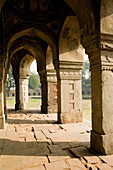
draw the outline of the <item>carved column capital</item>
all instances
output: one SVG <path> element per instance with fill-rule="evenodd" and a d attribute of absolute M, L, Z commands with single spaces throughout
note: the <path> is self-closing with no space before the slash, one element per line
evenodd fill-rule
<path fill-rule="evenodd" d="M 83 62 L 79 62 L 81 61 L 77 62 L 61 61 L 59 65 L 59 78 L 61 79 L 68 80 L 72 80 L 81 79 L 82 77 Z"/>
<path fill-rule="evenodd" d="M 113 70 L 113 36 L 111 35 L 103 34 L 99 34 L 101 35 L 97 37 L 95 36 L 88 40 L 86 40 L 86 42 L 85 49 L 87 54 L 88 54 L 90 62 L 90 69 L 91 71 L 102 70 Z"/>
<path fill-rule="evenodd" d="M 56 71 L 54 70 L 47 70 L 47 81 L 50 82 L 57 82 L 57 80 Z"/>

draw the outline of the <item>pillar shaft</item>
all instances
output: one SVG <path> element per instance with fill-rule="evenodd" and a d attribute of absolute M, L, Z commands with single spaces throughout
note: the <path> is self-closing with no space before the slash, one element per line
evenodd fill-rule
<path fill-rule="evenodd" d="M 99 50 L 90 57 L 91 67 L 91 74 L 92 94 L 92 122 L 91 141 L 91 148 L 97 152 L 103 154 L 113 154 L 113 100 L 112 102 L 113 96 L 113 71 L 112 73 L 113 67 L 113 58 L 112 60 L 113 55 L 113 51 L 111 49 L 110 51 L 106 49 L 102 49 L 100 50 Z"/>
<path fill-rule="evenodd" d="M 58 121 L 61 123 L 67 123 L 82 122 L 83 118 L 82 105 L 82 89 L 81 85 L 82 71 L 83 64 L 82 62 L 80 63 L 72 62 L 67 64 L 67 62 L 60 62 L 60 67 L 58 81 Z"/>
<path fill-rule="evenodd" d="M 21 106 L 20 105 L 20 95 L 18 94 L 20 94 L 19 81 L 19 76 L 17 76 L 15 80 L 15 84 L 16 88 L 15 89 L 16 99 L 15 110 L 20 110 Z"/>
<path fill-rule="evenodd" d="M 4 96 L 3 91 L 4 87 L 3 89 L 4 85 L 3 80 L 0 80 L 0 129 L 4 129 L 5 124 L 4 111 Z"/>
<path fill-rule="evenodd" d="M 23 110 L 28 108 L 28 78 L 23 76 L 20 76 L 19 79 L 19 85 L 20 91 L 19 96 L 20 94 L 20 109 Z"/>
<path fill-rule="evenodd" d="M 47 80 L 48 94 L 48 113 L 57 113 L 58 112 L 58 108 L 57 95 L 57 82 L 56 71 L 54 70 L 47 70 Z"/>
<path fill-rule="evenodd" d="M 7 85 L 5 84 L 7 84 L 5 80 L 4 82 L 4 109 L 5 119 L 7 119 L 7 101 L 6 88 Z"/>
<path fill-rule="evenodd" d="M 47 108 L 48 104 L 47 100 L 48 102 L 47 97 L 47 75 L 45 70 L 41 70 L 43 71 L 39 71 L 40 78 L 41 80 L 41 87 L 42 95 L 42 99 L 41 112 L 43 113 L 47 113 Z"/>

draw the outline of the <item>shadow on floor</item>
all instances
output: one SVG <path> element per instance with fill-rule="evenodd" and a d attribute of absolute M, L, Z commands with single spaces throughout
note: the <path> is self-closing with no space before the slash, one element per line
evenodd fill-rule
<path fill-rule="evenodd" d="M 27 120 L 23 119 L 25 120 L 19 119 L 9 119 L 9 117 L 6 121 L 6 123 L 11 124 L 56 124 L 57 122 L 53 120 L 32 120 L 34 121 L 30 120 Z"/>
<path fill-rule="evenodd" d="M 50 145 L 46 142 L 40 141 L 42 142 L 34 142 L 36 141 L 32 142 L 24 141 L 18 142 L 20 141 L 15 141 L 7 139 L 0 139 L 0 143 L 3 142 L 4 142 L 4 145 L 2 150 L 1 155 L 7 155 L 24 156 L 45 156 L 50 154 L 54 157 L 55 156 L 68 156 L 68 154 L 72 157 L 74 156 L 69 148 L 65 150 L 63 150 L 56 152 L 52 154 L 51 154 L 51 152 L 49 148 Z M 85 147 L 81 147 L 81 152 L 82 156 L 92 156 L 91 153 L 87 152 L 86 153 L 86 148 L 85 146 L 89 145 L 89 142 L 83 142 L 85 143 L 79 142 L 71 142 L 70 140 L 69 145 L 70 143 L 70 149 L 72 145 L 73 146 L 72 149 L 75 145 L 76 147 L 79 146 L 83 146 Z M 61 144 L 67 144 L 67 142 L 61 142 L 59 141 L 54 143 L 56 144 L 51 146 L 53 146 Z M 68 152 L 67 151 L 68 149 Z M 69 153 L 70 151 L 70 154 Z"/>
<path fill-rule="evenodd" d="M 26 113 L 35 114 L 44 114 L 40 112 L 42 111 L 39 109 L 34 109 L 20 110 L 16 111 L 16 110 L 12 108 L 8 108 L 8 112 L 11 112 L 11 114 L 16 114 L 23 113 L 28 114 Z"/>

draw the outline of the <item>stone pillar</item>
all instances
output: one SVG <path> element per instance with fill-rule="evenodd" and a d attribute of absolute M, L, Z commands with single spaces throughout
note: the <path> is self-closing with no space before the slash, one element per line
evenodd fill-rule
<path fill-rule="evenodd" d="M 47 113 L 47 108 L 48 104 L 47 100 L 48 102 L 47 97 L 47 75 L 45 70 L 41 70 L 43 71 L 39 71 L 40 78 L 41 82 L 41 86 L 42 96 L 42 102 L 41 109 L 41 113 Z"/>
<path fill-rule="evenodd" d="M 28 77 L 24 76 L 20 76 L 19 79 L 19 83 L 20 93 L 19 91 L 20 99 L 20 109 L 23 110 L 27 109 L 28 107 Z"/>
<path fill-rule="evenodd" d="M 0 79 L 0 129 L 4 129 L 5 124 L 4 111 L 4 93 L 3 95 L 4 88 L 4 84 L 3 79 Z"/>
<path fill-rule="evenodd" d="M 92 93 L 92 122 L 91 141 L 91 148 L 97 152 L 101 154 L 113 154 L 113 50 L 112 50 L 102 49 L 104 50 L 99 50 L 93 54 L 92 55 L 90 58 L 91 68 L 91 75 Z"/>
<path fill-rule="evenodd" d="M 5 119 L 7 119 L 7 111 L 8 113 L 7 108 L 7 99 L 6 88 L 7 84 L 5 79 L 4 82 L 4 109 Z"/>
<path fill-rule="evenodd" d="M 90 63 L 91 77 L 91 83 L 92 103 L 92 121 L 91 142 L 91 149 L 95 151 L 100 154 L 113 154 L 113 45 L 112 47 L 113 41 L 113 36 L 106 34 L 100 34 L 101 39 L 99 39 L 99 37 L 94 36 L 91 40 L 86 37 L 82 40 L 85 45 L 86 51 L 86 52 L 89 56 Z"/>
<path fill-rule="evenodd" d="M 19 81 L 19 75 L 17 75 L 15 79 L 15 88 L 16 86 L 15 90 L 16 98 L 15 110 L 20 110 L 21 107 L 20 102 L 20 95 L 18 94 L 20 94 Z"/>
<path fill-rule="evenodd" d="M 54 70 L 47 70 L 47 79 L 48 93 L 48 113 L 57 113 L 58 112 L 58 108 L 57 95 L 57 82 L 56 71 Z"/>
<path fill-rule="evenodd" d="M 58 119 L 59 123 L 71 123 L 82 122 L 83 120 L 82 103 L 82 91 L 81 82 L 82 76 L 83 62 L 70 62 L 62 61 L 61 63 L 60 61 L 59 68 L 58 85 Z"/>

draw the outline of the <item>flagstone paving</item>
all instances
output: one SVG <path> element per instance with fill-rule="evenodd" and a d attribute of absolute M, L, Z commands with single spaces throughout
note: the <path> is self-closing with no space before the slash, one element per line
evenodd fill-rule
<path fill-rule="evenodd" d="M 10 110 L 8 113 L 8 118 L 5 129 L 0 131 L 0 170 L 83 170 L 87 169 L 98 170 L 96 169 L 104 170 L 108 170 L 113 169 L 113 155 L 105 156 L 100 155 L 96 155 L 89 149 L 90 143 L 90 133 L 91 127 L 90 122 L 85 119 L 83 123 L 71 124 L 57 124 L 57 114 L 42 114 L 38 113 L 34 110 L 28 111 L 16 111 Z"/>

